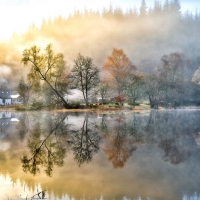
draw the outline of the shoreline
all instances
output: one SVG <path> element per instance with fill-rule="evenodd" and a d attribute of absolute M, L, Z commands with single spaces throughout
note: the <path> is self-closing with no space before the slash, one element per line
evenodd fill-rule
<path fill-rule="evenodd" d="M 103 107 L 93 108 L 88 108 L 82 109 L 84 108 L 70 109 L 64 109 L 66 108 L 58 109 L 52 109 L 30 110 L 26 109 L 18 110 L 17 111 L 16 106 L 2 106 L 1 108 L 0 106 L 0 111 L 15 112 L 29 112 L 42 111 L 46 111 L 63 112 L 71 112 L 75 113 L 94 112 L 100 113 L 105 112 L 122 112 L 120 111 L 127 112 L 144 112 L 154 110 L 191 110 L 200 110 L 200 106 L 188 106 L 176 108 L 166 108 L 160 107 L 157 109 L 153 109 L 141 106 L 137 106 L 132 108 L 122 107 L 118 108 L 110 107 L 101 108 Z"/>

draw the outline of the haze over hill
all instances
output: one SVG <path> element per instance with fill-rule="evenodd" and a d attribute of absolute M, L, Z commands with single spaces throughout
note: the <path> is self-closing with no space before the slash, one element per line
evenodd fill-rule
<path fill-rule="evenodd" d="M 0 48 L 1 52 L 0 57 L 0 77 L 9 80 L 12 87 L 16 86 L 21 76 L 25 76 L 29 68 L 23 66 L 20 62 L 23 50 L 34 45 L 44 48 L 47 44 L 52 43 L 55 52 L 63 53 L 68 66 L 72 66 L 75 59 L 78 53 L 91 57 L 96 65 L 101 69 L 107 57 L 112 51 L 113 48 L 123 49 L 124 51 L 139 71 L 146 73 L 156 73 L 155 69 L 161 67 L 161 56 L 176 52 L 183 53 L 188 61 L 189 70 L 188 71 L 188 79 L 191 79 L 195 71 L 200 65 L 200 54 L 199 56 L 200 44 L 199 32 L 200 30 L 200 16 L 197 12 L 195 16 L 189 12 L 183 13 L 180 12 L 181 7 L 178 1 L 176 0 L 171 2 L 167 1 L 162 5 L 156 0 L 154 7 L 147 10 L 145 5 L 141 5 L 140 12 L 135 9 L 131 9 L 124 13 L 121 8 L 113 8 L 112 5 L 107 9 L 100 11 L 93 11 L 85 9 L 84 14 L 77 10 L 75 13 L 67 18 L 57 17 L 51 20 L 43 21 L 39 29 L 33 23 L 25 33 L 18 35 L 14 33 L 11 39 L 0 43 Z"/>

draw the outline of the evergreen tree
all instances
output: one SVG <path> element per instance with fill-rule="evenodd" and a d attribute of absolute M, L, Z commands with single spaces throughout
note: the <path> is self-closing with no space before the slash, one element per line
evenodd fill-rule
<path fill-rule="evenodd" d="M 164 13 L 168 13 L 170 9 L 170 4 L 168 0 L 166 0 L 163 6 L 163 11 Z"/>
<path fill-rule="evenodd" d="M 142 0 L 140 10 L 140 16 L 143 17 L 147 15 L 147 9 L 145 0 Z"/>
<path fill-rule="evenodd" d="M 170 9 L 174 15 L 175 14 L 180 15 L 181 6 L 179 0 L 173 0 L 171 3 L 171 9 Z"/>
<path fill-rule="evenodd" d="M 84 10 L 84 18 L 89 18 L 91 13 L 91 11 L 89 11 L 86 7 Z"/>
<path fill-rule="evenodd" d="M 156 14 L 160 14 L 162 11 L 162 6 L 160 1 L 156 0 L 154 2 L 154 7 L 153 12 Z"/>
<path fill-rule="evenodd" d="M 135 6 L 134 7 L 132 13 L 133 11 L 133 17 L 135 18 L 139 17 L 137 16 L 139 15 L 137 10 Z"/>
<path fill-rule="evenodd" d="M 74 13 L 74 17 L 77 19 L 82 19 L 83 18 L 83 14 L 78 10 L 75 9 Z"/>
<path fill-rule="evenodd" d="M 41 28 L 42 32 L 43 31 L 47 29 L 47 23 L 45 19 L 43 17 Z"/>
<path fill-rule="evenodd" d="M 114 13 L 112 4 L 110 4 L 108 11 L 108 13 L 111 17 L 113 14 Z"/>
<path fill-rule="evenodd" d="M 113 7 L 112 4 L 110 4 L 109 9 L 103 8 L 102 16 L 106 18 L 112 18 L 114 13 Z"/>
<path fill-rule="evenodd" d="M 197 8 L 195 14 L 194 18 L 196 23 L 199 24 L 200 22 L 200 14 L 197 10 Z"/>
<path fill-rule="evenodd" d="M 124 15 L 122 11 L 121 8 L 115 8 L 114 13 L 114 17 L 116 17 L 117 19 L 121 19 L 125 16 Z"/>

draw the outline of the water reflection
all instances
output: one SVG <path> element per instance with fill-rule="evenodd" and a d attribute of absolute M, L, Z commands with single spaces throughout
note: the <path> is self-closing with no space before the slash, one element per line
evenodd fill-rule
<path fill-rule="evenodd" d="M 198 116 L 194 116 L 198 113 L 183 112 L 179 112 L 173 111 L 169 112 L 165 111 L 161 112 L 153 111 L 150 114 L 147 125 L 145 127 L 145 131 L 148 135 L 147 142 L 156 144 L 159 147 L 164 151 L 163 159 L 168 162 L 175 164 L 179 164 L 184 161 L 190 157 L 192 153 L 196 152 L 198 145 L 195 141 L 195 137 L 198 133 L 200 127 L 198 122 L 199 118 Z"/>
<path fill-rule="evenodd" d="M 8 133 L 10 125 L 13 124 L 18 123 L 19 119 L 18 121 L 16 117 L 19 116 L 15 113 L 13 113 L 5 111 L 6 112 L 0 112 L 0 139 L 3 139 Z"/>
<path fill-rule="evenodd" d="M 22 141 L 25 139 L 26 134 L 28 134 L 29 130 L 29 117 L 26 112 L 25 114 L 24 112 L 24 114 L 20 116 L 18 120 L 19 120 L 17 128 L 18 130 L 19 139 Z"/>
<path fill-rule="evenodd" d="M 37 122 L 33 124 L 31 129 L 30 134 L 27 140 L 27 145 L 29 149 L 31 154 L 30 158 L 25 154 L 21 159 L 22 167 L 25 172 L 29 172 L 34 175 L 40 171 L 39 166 L 45 167 L 45 171 L 48 176 L 52 176 L 53 166 L 55 165 L 59 166 L 63 166 L 63 160 L 65 156 L 66 152 L 66 147 L 64 141 L 68 133 L 68 125 L 64 121 L 67 117 L 66 113 L 61 115 L 56 115 L 46 116 L 44 121 Z"/>
<path fill-rule="evenodd" d="M 72 150 L 75 157 L 74 159 L 76 160 L 79 166 L 85 162 L 89 163 L 92 159 L 93 155 L 99 151 L 99 145 L 100 137 L 98 133 L 97 125 L 93 122 L 89 122 L 89 117 L 87 114 L 84 119 L 83 124 L 81 128 L 77 130 L 70 130 L 70 137 L 68 140 L 69 145 L 71 150 Z"/>
<path fill-rule="evenodd" d="M 200 181 L 200 133 L 200 111 L 180 111 L 154 111 L 146 113 L 110 113 L 100 114 L 82 113 L 78 114 L 72 113 L 43 112 L 37 113 L 11 113 L 5 124 L 3 116 L 0 120 L 2 126 L 2 132 L 4 136 L 0 138 L 0 178 L 0 186 L 4 191 L 9 190 L 9 195 L 4 193 L 0 190 L 0 195 L 1 199 L 25 199 L 27 196 L 19 197 L 21 193 L 29 193 L 28 200 L 36 193 L 36 187 L 40 188 L 39 192 L 44 191 L 47 196 L 52 198 L 69 199 L 171 199 L 199 199 L 200 191 L 199 187 Z M 8 182 L 3 182 L 10 176 L 10 184 L 17 188 L 18 193 L 15 192 L 11 197 L 12 188 L 8 186 Z"/>
<path fill-rule="evenodd" d="M 74 154 L 74 158 L 77 162 L 79 166 L 85 162 L 89 163 L 92 159 L 93 154 L 97 153 L 99 149 L 99 144 L 100 138 L 97 127 L 94 122 L 89 122 L 89 117 L 87 114 L 85 117 L 81 129 L 70 129 L 69 127 L 73 125 L 67 122 L 67 114 L 56 114 L 49 116 L 51 115 L 45 117 L 45 121 L 41 121 L 39 122 L 35 119 L 36 123 L 32 125 L 29 129 L 27 128 L 26 117 L 22 117 L 20 121 L 21 128 L 19 131 L 20 135 L 20 139 L 23 139 L 25 134 L 29 132 L 29 135 L 27 141 L 27 145 L 30 151 L 31 156 L 24 155 L 21 159 L 22 167 L 25 172 L 29 172 L 34 175 L 40 171 L 40 166 L 44 167 L 47 175 L 50 176 L 52 175 L 53 167 L 54 165 L 59 166 L 63 166 L 63 160 L 65 157 L 67 150 L 71 150 Z"/>
<path fill-rule="evenodd" d="M 130 131 L 128 126 L 126 122 L 126 118 L 124 114 L 120 114 L 116 116 L 114 116 L 114 120 L 113 124 L 109 124 L 109 129 L 108 127 L 103 119 L 102 120 L 101 126 L 101 130 L 105 130 L 105 126 L 106 128 L 107 126 L 106 131 L 104 134 L 104 139 L 106 140 L 104 150 L 108 157 L 108 160 L 110 160 L 115 168 L 122 168 L 127 160 L 137 148 L 134 144 L 134 138 L 130 136 Z"/>

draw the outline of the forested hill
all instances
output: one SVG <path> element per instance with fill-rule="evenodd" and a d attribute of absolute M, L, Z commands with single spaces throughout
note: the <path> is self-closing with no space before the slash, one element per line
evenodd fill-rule
<path fill-rule="evenodd" d="M 163 55 L 168 55 L 175 52 L 183 53 L 188 63 L 188 78 L 191 79 L 195 71 L 200 65 L 200 13 L 192 14 L 189 11 L 185 13 L 180 12 L 181 6 L 178 0 L 174 0 L 171 2 L 167 0 L 162 6 L 157 0 L 152 8 L 147 8 L 144 0 L 143 0 L 139 12 L 133 7 L 124 13 L 121 8 L 113 8 L 111 5 L 107 10 L 106 8 L 101 11 L 94 11 L 85 9 L 83 13 L 77 10 L 67 18 L 63 18 L 59 15 L 56 19 L 43 20 L 41 27 L 37 28 L 33 23 L 25 33 L 19 35 L 15 34 L 9 41 L 1 42 L 0 47 L 1 52 L 0 57 L 0 64 L 4 64 L 12 69 L 12 73 L 6 76 L 12 76 L 12 80 L 16 80 L 25 73 L 23 66 L 20 62 L 22 56 L 22 52 L 25 48 L 29 48 L 33 45 L 37 45 L 43 48 L 49 43 L 52 43 L 55 51 L 63 53 L 68 64 L 71 65 L 78 53 L 91 57 L 97 66 L 102 67 L 107 57 L 112 51 L 113 48 L 122 48 L 127 55 L 136 67 L 141 71 L 147 73 L 155 73 L 155 69 L 162 66 L 161 59 Z"/>

